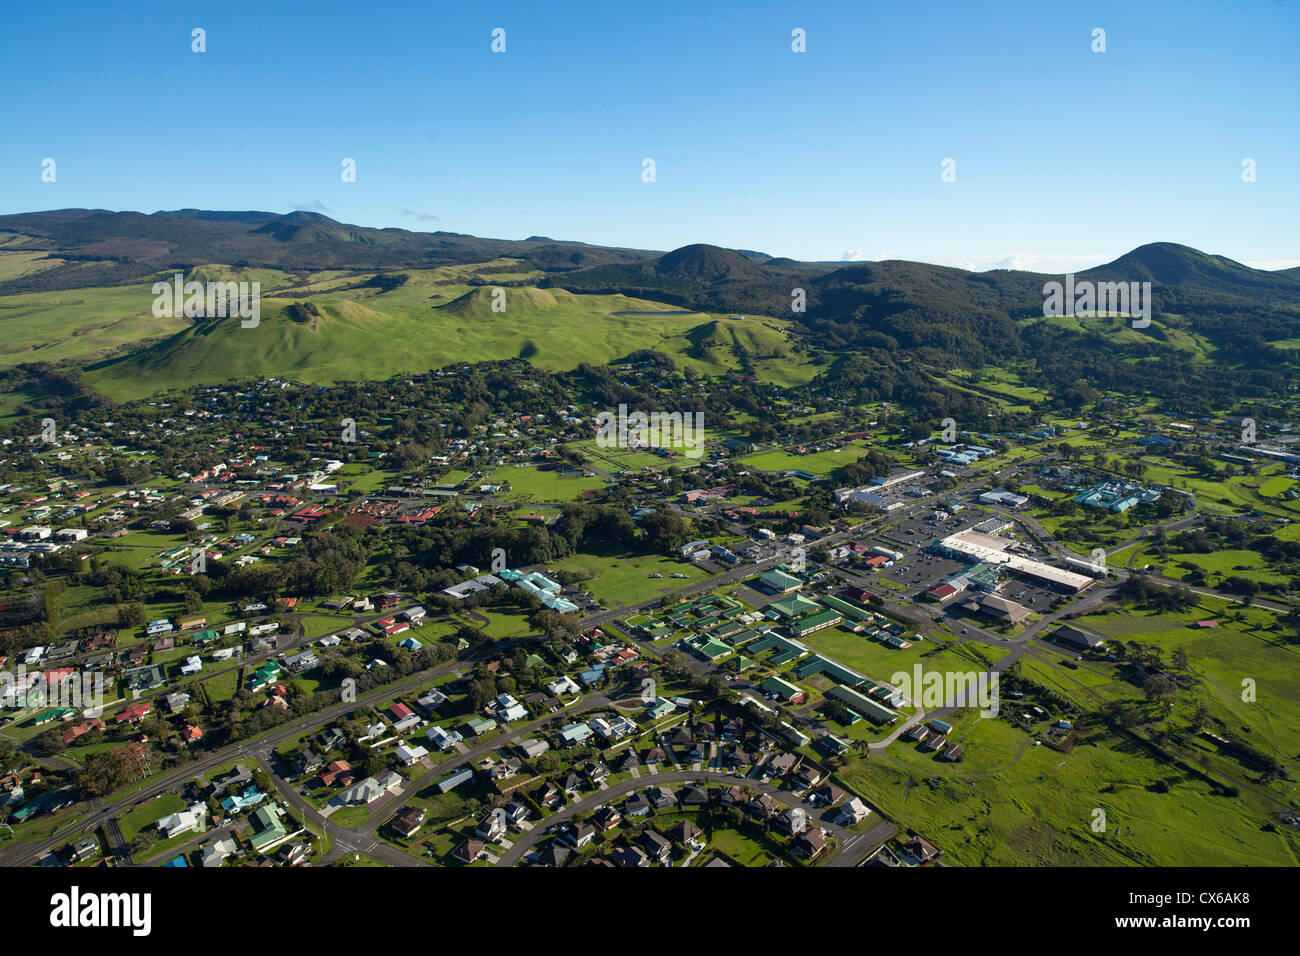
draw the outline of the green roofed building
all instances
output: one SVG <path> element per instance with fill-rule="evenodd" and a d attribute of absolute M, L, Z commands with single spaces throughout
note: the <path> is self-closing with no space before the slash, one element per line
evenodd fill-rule
<path fill-rule="evenodd" d="M 753 661 L 743 655 L 738 655 L 728 662 L 727 666 L 738 672 L 743 671 L 753 666 Z"/>
<path fill-rule="evenodd" d="M 837 736 L 827 733 L 817 739 L 816 746 L 821 750 L 831 756 L 840 756 L 848 752 L 850 748 L 849 742 Z"/>
<path fill-rule="evenodd" d="M 194 644 L 201 645 L 217 640 L 219 636 L 216 630 L 209 629 L 201 632 L 193 636 L 192 640 Z"/>
<path fill-rule="evenodd" d="M 889 724 L 894 722 L 899 715 L 896 711 L 845 685 L 836 685 L 827 692 L 827 696 L 839 701 L 878 724 Z"/>
<path fill-rule="evenodd" d="M 280 666 L 274 661 L 266 661 L 252 673 L 248 685 L 248 689 L 253 692 L 257 692 L 268 686 L 279 677 L 281 670 Z"/>
<path fill-rule="evenodd" d="M 66 720 L 76 715 L 76 710 L 72 708 L 62 707 L 53 707 L 39 713 L 31 719 L 30 724 L 33 726 L 41 726 L 47 723 L 57 720 Z"/>
<path fill-rule="evenodd" d="M 796 667 L 795 673 L 798 678 L 803 679 L 823 672 L 838 682 L 853 687 L 859 687 L 870 682 L 867 677 L 849 668 L 821 655 L 814 655 Z"/>
<path fill-rule="evenodd" d="M 253 814 L 252 823 L 257 832 L 248 838 L 253 848 L 263 855 L 273 849 L 290 836 L 274 806 L 263 806 Z"/>
<path fill-rule="evenodd" d="M 743 624 L 729 621 L 721 623 L 707 632 L 709 637 L 717 639 L 728 639 L 734 635 L 742 632 L 745 628 Z"/>
<path fill-rule="evenodd" d="M 773 676 L 769 678 L 759 686 L 766 693 L 775 695 L 784 701 L 797 704 L 806 698 L 805 692 L 797 686 L 778 677 Z"/>
<path fill-rule="evenodd" d="M 757 583 L 771 593 L 790 594 L 800 589 L 803 583 L 798 579 L 781 571 L 773 569 L 765 572 L 758 577 Z"/>
<path fill-rule="evenodd" d="M 769 661 L 777 666 L 810 653 L 808 647 L 796 641 L 780 636 L 774 632 L 770 633 L 751 645 L 748 649 L 750 653 L 756 654 L 771 649 L 775 651 Z"/>
<path fill-rule="evenodd" d="M 466 722 L 466 726 L 478 737 L 495 729 L 497 725 L 496 721 L 489 718 L 476 716 L 471 718 Z"/>
<path fill-rule="evenodd" d="M 796 594 L 781 600 L 775 601 L 768 605 L 767 610 L 773 612 L 787 619 L 794 619 L 822 611 L 821 605 L 801 595 Z"/>
<path fill-rule="evenodd" d="M 819 599 L 826 607 L 833 609 L 851 619 L 862 621 L 873 621 L 876 616 L 871 612 L 863 609 L 833 595 L 825 595 Z"/>
<path fill-rule="evenodd" d="M 727 644 L 710 637 L 694 645 L 694 651 L 709 660 L 716 660 L 731 652 L 731 648 Z"/>
<path fill-rule="evenodd" d="M 839 612 L 827 609 L 814 614 L 809 615 L 787 622 L 786 627 L 795 637 L 802 637 L 820 630 L 837 625 L 843 621 L 843 617 Z"/>
<path fill-rule="evenodd" d="M 671 701 L 664 698 L 657 698 L 646 706 L 646 716 L 652 720 L 658 720 L 670 714 L 676 709 L 676 705 Z"/>

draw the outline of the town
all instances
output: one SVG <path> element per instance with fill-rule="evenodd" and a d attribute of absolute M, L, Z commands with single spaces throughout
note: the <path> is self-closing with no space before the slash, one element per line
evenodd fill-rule
<path fill-rule="evenodd" d="M 980 424 L 944 435 L 893 403 L 846 400 L 833 380 L 781 388 L 737 371 L 714 379 L 681 375 L 667 356 L 647 354 L 625 364 L 548 375 L 520 361 L 458 366 L 375 383 L 329 387 L 268 378 L 230 389 L 194 385 L 6 439 L 0 464 L 5 613 L 0 738 L 0 863 L 80 866 L 949 866 L 1009 862 L 1014 851 L 1048 862 L 1272 862 L 1288 851 L 1300 821 L 1286 797 L 1292 731 L 1242 716 L 1252 686 L 1276 708 L 1294 681 L 1296 563 L 1297 456 L 1287 408 L 1183 418 L 1156 401 L 1099 397 L 1088 410 L 1035 417 L 996 388 L 983 391 Z M 675 435 L 598 434 L 621 406 L 702 418 L 696 455 Z M 1269 833 L 1244 850 L 1195 842 L 1199 808 L 1229 805 L 1226 839 Z M 1047 833 L 1029 840 L 1001 807 L 1009 791 L 1055 813 Z M 1173 773 L 1181 802 L 1163 802 L 1157 828 L 1127 790 L 1167 795 Z M 95 700 L 66 704 L 88 674 L 98 678 Z M 1094 826 L 1096 806 L 1107 807 L 1116 831 Z M 753 407 L 765 415 L 761 431 L 742 424 Z"/>

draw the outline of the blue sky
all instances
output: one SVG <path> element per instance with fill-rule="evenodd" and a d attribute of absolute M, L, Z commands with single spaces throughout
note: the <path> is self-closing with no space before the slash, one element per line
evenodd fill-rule
<path fill-rule="evenodd" d="M 703 241 L 805 259 L 904 258 L 978 268 L 1005 266 L 1057 271 L 1108 261 L 1146 241 L 1177 241 L 1267 269 L 1300 264 L 1300 4 L 1286 0 L 1217 4 L 1194 2 L 814 3 L 357 3 L 313 2 L 10 4 L 0 36 L 5 81 L 0 98 L 0 212 L 82 206 L 146 211 L 179 208 L 318 210 L 344 222 L 515 238 L 534 234 L 660 250 Z M 356 159 L 356 183 L 341 182 L 342 159 Z M 506 53 L 491 52 L 491 30 L 506 30 Z M 206 53 L 190 51 L 194 27 L 206 30 Z M 806 30 L 807 53 L 790 50 L 794 28 Z M 56 182 L 40 181 L 44 158 L 56 159 Z M 1094 27 L 1106 30 L 1106 52 L 1092 53 Z M 1245 157 L 1256 160 L 1256 182 L 1241 182 Z M 656 181 L 642 182 L 644 158 L 655 159 Z M 955 160 L 956 181 L 940 180 L 947 158 Z"/>

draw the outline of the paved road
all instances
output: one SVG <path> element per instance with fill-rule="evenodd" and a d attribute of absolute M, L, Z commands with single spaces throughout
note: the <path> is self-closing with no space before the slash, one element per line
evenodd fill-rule
<path fill-rule="evenodd" d="M 737 785 L 768 794 L 788 805 L 801 807 L 836 840 L 839 846 L 829 865 L 837 865 L 836 860 L 841 856 L 851 856 L 855 862 L 895 834 L 896 828 L 884 821 L 865 834 L 857 834 L 819 818 L 828 811 L 813 807 L 797 795 L 769 784 L 734 774 L 701 769 L 645 774 L 598 791 L 564 807 L 543 821 L 549 826 L 569 819 L 577 814 L 591 811 L 635 790 L 666 784 L 705 781 Z M 521 834 L 511 847 L 500 856 L 496 866 L 510 866 L 517 864 L 533 846 L 548 836 L 543 827 L 535 826 L 532 830 Z"/>
<path fill-rule="evenodd" d="M 268 748 L 346 715 L 360 704 L 377 702 L 417 689 L 440 676 L 451 673 L 466 665 L 466 660 L 447 663 L 359 696 L 355 702 L 341 703 L 280 726 L 262 737 L 237 743 L 212 753 L 162 776 L 151 779 L 142 789 L 123 797 L 111 805 L 97 807 L 87 816 L 78 821 L 78 831 L 89 831 L 112 820 L 131 807 L 154 797 L 167 790 L 181 785 L 205 772 L 240 758 L 253 759 L 259 749 Z M 57 835 L 34 844 L 19 844 L 8 848 L 0 856 L 0 866 L 26 865 L 37 860 L 50 850 L 66 841 L 66 835 Z"/>
<path fill-rule="evenodd" d="M 357 706 L 348 702 L 282 726 L 258 741 L 233 745 L 183 767 L 110 806 L 94 806 L 90 815 L 75 822 L 78 832 L 113 822 L 127 808 L 241 756 L 261 761 L 277 743 L 338 718 Z M 281 793 L 336 841 L 331 859 L 346 850 L 389 855 L 371 835 L 393 806 L 437 771 L 481 756 L 546 722 L 550 715 L 436 765 L 397 794 L 381 799 L 363 825 L 352 829 L 337 827 L 308 807 L 289 782 L 273 776 Z M 1104 600 L 1112 588 L 1096 588 L 1085 600 L 1067 603 L 1063 608 L 1040 619 L 1010 641 L 974 625 L 976 639 L 1009 649 L 1007 654 L 990 669 L 1002 672 L 1021 656 L 1029 642 L 1063 614 L 1084 610 Z M 849 531 L 832 533 L 818 542 L 818 546 L 831 546 L 853 537 L 879 533 L 934 503 L 924 499 L 886 516 L 872 517 Z M 687 596 L 735 583 L 788 558 L 786 554 L 776 553 L 755 564 L 740 565 L 679 589 L 676 593 Z M 462 666 L 466 661 L 455 661 L 369 693 L 355 703 L 371 703 L 398 695 Z M 37 844 L 13 846 L 0 855 L 0 865 L 16 865 L 33 861 L 66 839 L 64 833 Z M 597 626 L 661 604 L 657 597 L 634 606 L 605 609 L 582 619 L 583 628 Z M 1039 537 L 1056 556 L 1081 557 L 1056 544 L 1041 526 L 1024 516 L 1009 515 Z M 993 482 L 993 474 L 977 474 L 949 488 L 948 495 L 976 490 Z M 917 720 L 952 710 L 948 706 L 927 715 L 914 715 L 886 739 L 871 746 L 882 749 Z M 644 655 L 657 659 L 661 656 L 656 648 L 628 636 Z M 1166 523 L 1169 530 L 1180 530 L 1200 519 L 1182 517 Z M 1207 588 L 1192 588 L 1194 592 L 1240 602 L 1240 598 Z M 280 652 L 284 646 L 241 660 L 240 667 Z M 710 776 L 709 772 L 687 772 L 689 779 L 733 779 L 725 775 Z M 402 865 L 420 865 L 424 862 L 388 847 L 400 856 Z M 692 666 L 703 674 L 717 669 L 710 664 L 698 662 Z M 295 647 L 304 642 L 304 635 L 294 634 L 286 647 Z M 1258 599 L 1257 604 L 1286 612 L 1288 608 Z M 1020 461 L 1015 467 L 1023 468 L 1050 455 Z M 888 610 L 900 613 L 894 602 L 889 601 Z M 1121 581 L 1129 572 L 1116 569 Z M 608 706 L 608 700 L 603 700 L 590 706 Z M 832 568 L 834 572 L 845 576 L 844 569 Z M 1163 583 L 1180 583 L 1152 576 Z M 926 628 L 923 618 L 917 629 Z M 650 783 L 644 778 L 634 785 Z"/>

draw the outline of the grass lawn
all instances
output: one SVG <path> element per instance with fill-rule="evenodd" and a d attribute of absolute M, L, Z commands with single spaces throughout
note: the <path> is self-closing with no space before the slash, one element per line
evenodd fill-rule
<path fill-rule="evenodd" d="M 154 799 L 146 802 L 130 810 L 120 818 L 119 823 L 124 840 L 129 844 L 144 830 L 155 826 L 159 819 L 187 808 L 185 801 L 177 794 L 165 793 Z"/>
<path fill-rule="evenodd" d="M 499 493 L 498 497 L 508 500 L 547 502 L 570 502 L 576 500 L 586 491 L 604 488 L 605 481 L 598 477 L 587 477 L 565 478 L 557 471 L 542 471 L 535 467 L 511 466 L 495 470 L 490 477 L 490 484 L 510 484 L 508 488 Z"/>
<path fill-rule="evenodd" d="M 694 565 L 661 555 L 643 555 L 628 553 L 597 554 L 584 552 L 572 555 L 554 564 L 554 570 L 572 575 L 579 586 L 589 591 L 596 600 L 606 607 L 634 605 L 649 601 L 707 578 L 709 573 Z M 669 576 L 675 573 L 686 574 L 686 579 L 675 579 Z M 653 573 L 661 574 L 662 578 L 650 578 Z"/>
<path fill-rule="evenodd" d="M 1202 866 L 1296 865 L 1300 860 L 1300 836 L 1291 831 L 1264 832 L 1261 815 L 1232 797 L 1212 795 L 1208 786 L 1113 740 L 1083 743 L 1066 755 L 1044 746 L 1028 746 L 1020 755 L 1014 739 L 991 734 L 979 744 L 989 749 L 988 764 L 1003 766 L 995 773 L 972 772 L 964 762 L 953 764 L 923 759 L 917 767 L 911 754 L 851 760 L 842 777 L 853 789 L 866 794 L 890 817 L 918 827 L 957 864 L 969 866 L 1024 865 L 1063 866 L 1103 865 Z M 1093 809 L 1105 809 L 1109 828 L 1103 834 L 1092 831 Z M 1153 789 L 1161 780 L 1170 789 L 1164 794 Z"/>

